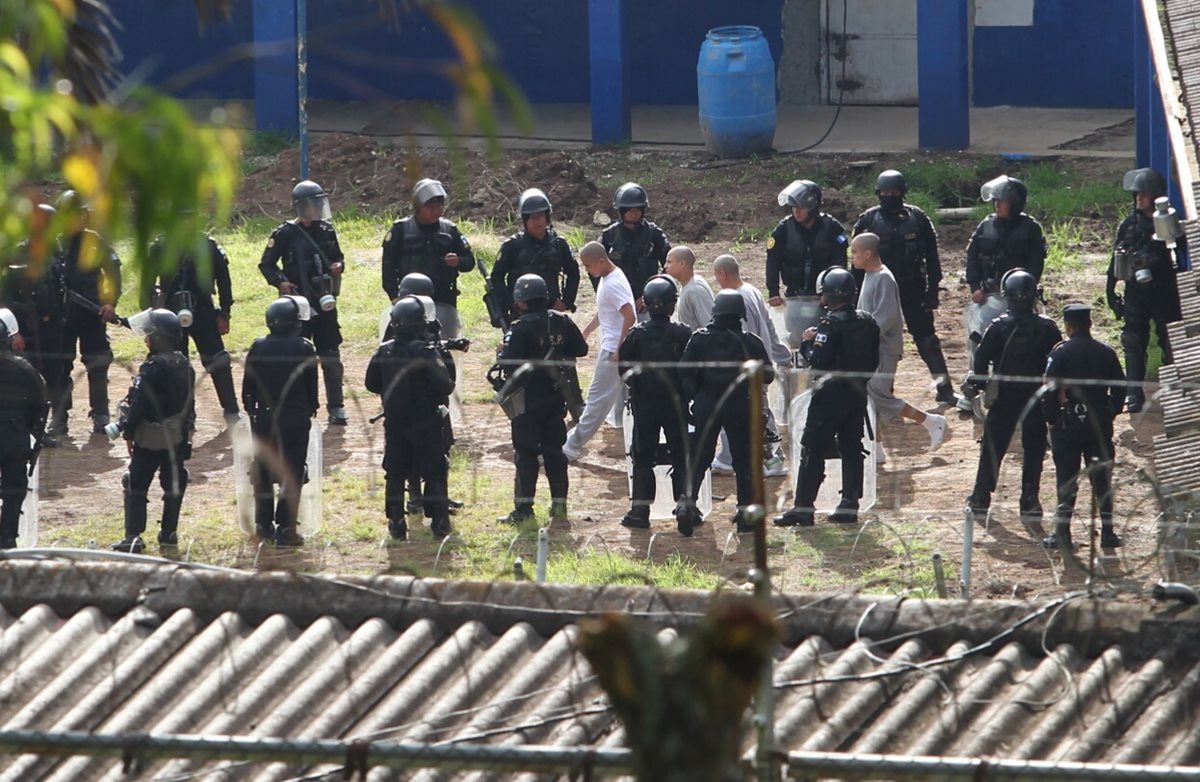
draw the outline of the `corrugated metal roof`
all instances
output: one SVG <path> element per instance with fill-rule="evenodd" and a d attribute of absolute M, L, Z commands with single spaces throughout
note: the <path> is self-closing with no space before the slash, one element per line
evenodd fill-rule
<path fill-rule="evenodd" d="M 608 609 L 641 615 L 667 640 L 695 625 L 712 595 L 646 589 L 440 582 L 388 577 L 339 581 L 298 575 L 217 573 L 172 566 L 53 563 L 6 559 L 0 569 L 0 723 L 5 729 L 404 740 L 427 742 L 620 746 L 624 737 L 583 658 L 574 650 L 578 618 Z M 1122 605 L 1082 598 L 1057 604 L 930 602 L 848 596 L 794 595 L 777 598 L 783 641 L 776 661 L 779 749 L 1184 764 L 1199 761 L 1200 609 Z M 204 779 L 281 780 L 324 770 L 274 765 L 227 764 L 214 778 L 218 763 L 159 762 L 127 776 L 113 760 L 39 758 L 31 755 L 4 759 L 0 780 L 180 779 L 204 770 Z M 377 769 L 369 778 L 448 779 L 450 775 L 415 770 L 401 775 Z M 480 773 L 455 778 L 488 779 Z"/>

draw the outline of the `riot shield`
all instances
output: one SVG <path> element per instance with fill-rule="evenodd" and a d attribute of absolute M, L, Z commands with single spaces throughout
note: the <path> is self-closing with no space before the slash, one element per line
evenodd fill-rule
<path fill-rule="evenodd" d="M 233 456 L 234 484 L 238 525 L 245 534 L 252 535 L 255 531 L 255 498 L 251 472 L 253 463 L 255 443 L 248 418 L 241 418 L 230 430 L 231 444 Z"/>
<path fill-rule="evenodd" d="M 391 322 L 391 307 L 389 306 L 380 316 L 378 324 L 378 340 L 381 345 L 386 339 Z"/>
<path fill-rule="evenodd" d="M 323 518 L 322 485 L 323 462 L 322 441 L 323 429 L 314 419 L 311 428 L 309 438 L 309 445 L 306 460 L 306 471 L 307 481 L 302 488 L 297 516 L 297 528 L 304 537 L 311 538 L 321 530 Z"/>
<path fill-rule="evenodd" d="M 967 337 L 968 359 L 968 368 L 972 366 L 975 351 L 984 333 L 993 320 L 1003 314 L 1007 309 L 1007 305 L 1003 297 L 998 293 L 992 293 L 987 295 L 983 304 L 969 302 L 965 310 L 964 319 Z"/>
<path fill-rule="evenodd" d="M 776 381 L 768 386 L 767 402 L 776 423 L 782 426 L 790 426 L 790 412 L 792 400 L 809 386 L 809 371 L 803 368 L 799 353 L 800 336 L 807 327 L 817 325 L 820 319 L 820 307 L 818 302 L 813 310 L 813 297 L 789 297 L 785 307 L 769 307 L 770 316 L 778 334 L 786 335 L 793 354 L 792 370 L 777 373 Z M 788 330 L 789 326 L 797 328 L 795 342 Z"/>
<path fill-rule="evenodd" d="M 655 478 L 655 498 L 650 509 L 650 518 L 654 520 L 673 519 L 677 499 L 673 495 L 671 465 L 657 465 L 654 470 Z M 631 411 L 626 410 L 622 424 L 625 448 L 627 455 L 627 473 L 628 493 L 632 494 L 632 477 L 633 461 L 630 455 L 633 439 L 634 417 Z M 706 517 L 712 508 L 712 491 L 711 468 L 706 466 L 705 476 L 697 498 L 697 508 Z M 660 444 L 666 442 L 664 433 L 660 433 Z"/>
<path fill-rule="evenodd" d="M 18 538 L 19 546 L 23 548 L 36 548 L 38 541 L 38 528 L 39 512 L 38 503 L 41 460 L 39 460 L 28 482 L 28 489 L 22 506 L 18 529 Z"/>
<path fill-rule="evenodd" d="M 864 511 L 873 507 L 877 498 L 876 475 L 877 468 L 875 443 L 870 433 L 878 434 L 874 403 L 867 401 L 867 418 L 862 437 L 862 448 L 865 453 L 863 489 L 859 510 Z M 790 415 L 794 425 L 790 430 L 791 454 L 790 474 L 794 486 L 798 475 L 801 453 L 801 439 L 813 394 L 813 390 L 806 390 L 792 402 Z M 840 457 L 836 456 L 825 460 L 825 479 L 822 484 L 815 503 L 816 511 L 829 512 L 835 509 L 840 501 L 842 471 Z"/>

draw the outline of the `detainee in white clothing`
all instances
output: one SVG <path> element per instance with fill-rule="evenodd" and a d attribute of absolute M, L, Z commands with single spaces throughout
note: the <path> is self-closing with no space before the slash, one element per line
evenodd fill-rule
<path fill-rule="evenodd" d="M 585 340 L 596 330 L 600 331 L 600 351 L 589 389 L 584 409 L 576 426 L 569 431 L 562 452 L 570 462 L 578 459 L 583 448 L 599 429 L 608 413 L 622 398 L 623 385 L 618 369 L 618 348 L 636 321 L 635 303 L 631 288 L 625 275 L 608 257 L 603 245 L 593 240 L 580 249 L 579 257 L 587 272 L 600 280 L 596 293 L 597 313 L 582 332 Z"/>
<path fill-rule="evenodd" d="M 921 423 L 929 433 L 932 449 L 938 449 L 945 436 L 947 427 L 946 418 L 942 415 L 922 412 L 894 394 L 894 378 L 902 352 L 903 338 L 903 323 L 898 286 L 891 271 L 883 264 L 879 252 L 879 237 L 872 233 L 861 233 L 851 241 L 852 266 L 865 272 L 859 296 L 858 309 L 872 315 L 880 330 L 880 356 L 879 365 L 867 385 L 868 396 L 875 405 L 877 421 L 882 423 L 901 417 Z M 877 463 L 884 463 L 884 454 L 877 438 L 876 443 Z"/>

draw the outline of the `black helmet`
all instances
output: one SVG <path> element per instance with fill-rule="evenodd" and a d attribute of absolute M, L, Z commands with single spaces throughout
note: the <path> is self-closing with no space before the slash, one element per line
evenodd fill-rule
<path fill-rule="evenodd" d="M 1141 192 L 1149 193 L 1154 199 L 1167 195 L 1167 184 L 1163 177 L 1156 170 L 1149 168 L 1140 168 L 1128 171 L 1124 176 L 1122 186 L 1124 190 L 1135 194 Z"/>
<path fill-rule="evenodd" d="M 857 289 L 856 282 L 852 274 L 846 269 L 839 267 L 831 267 L 820 274 L 817 279 L 817 293 L 837 302 L 847 302 L 853 299 Z"/>
<path fill-rule="evenodd" d="M 904 175 L 898 170 L 890 169 L 882 172 L 877 178 L 875 185 L 875 192 L 877 195 L 886 190 L 898 190 L 903 194 L 907 194 L 908 190 L 907 184 Z"/>
<path fill-rule="evenodd" d="M 420 295 L 432 297 L 434 294 L 434 283 L 427 275 L 420 273 L 409 273 L 401 280 L 398 291 L 399 296 L 412 295 Z"/>
<path fill-rule="evenodd" d="M 549 296 L 548 288 L 543 278 L 535 274 L 527 274 L 521 276 L 514 285 L 513 298 L 515 302 L 527 302 L 539 299 L 548 300 Z"/>
<path fill-rule="evenodd" d="M 0 351 L 10 351 L 12 347 L 12 338 L 19 333 L 19 329 L 18 322 L 14 314 L 10 309 L 4 308 L 0 308 Z"/>
<path fill-rule="evenodd" d="M 304 180 L 295 185 L 292 191 L 292 202 L 297 216 L 305 219 L 318 220 L 328 220 L 331 216 L 328 197 L 320 184 L 310 180 Z"/>
<path fill-rule="evenodd" d="M 745 300 L 738 291 L 731 289 L 725 289 L 718 292 L 715 297 L 712 312 L 712 317 L 735 315 L 743 320 L 746 316 Z"/>
<path fill-rule="evenodd" d="M 673 279 L 665 275 L 660 275 L 651 276 L 643 288 L 643 299 L 647 312 L 652 315 L 669 315 L 675 310 L 678 294 L 676 285 Z"/>
<path fill-rule="evenodd" d="M 390 320 L 394 333 L 412 336 L 423 334 L 427 326 L 425 306 L 416 296 L 409 295 L 401 298 L 391 307 Z"/>
<path fill-rule="evenodd" d="M 1031 310 L 1037 297 L 1037 281 L 1032 274 L 1021 268 L 1014 268 L 1006 273 L 1001 280 L 1002 293 L 1010 308 L 1022 310 Z"/>
<path fill-rule="evenodd" d="M 149 339 L 151 350 L 155 352 L 176 350 L 183 335 L 182 327 L 178 316 L 170 310 L 158 308 L 145 311 L 129 318 L 128 324 L 135 334 Z"/>
<path fill-rule="evenodd" d="M 299 335 L 301 330 L 300 306 L 295 300 L 289 297 L 281 297 L 272 302 L 266 309 L 266 325 L 273 335 L 289 336 Z"/>
<path fill-rule="evenodd" d="M 1015 216 L 1022 212 L 1027 200 L 1027 188 L 1021 180 L 1005 175 L 1001 175 L 986 183 L 981 188 L 981 199 L 985 201 L 1005 201 L 1009 203 Z"/>
<path fill-rule="evenodd" d="M 529 188 L 519 196 L 518 211 L 523 219 L 538 213 L 546 213 L 548 217 L 552 215 L 552 205 L 544 192 L 537 188 Z"/>
<path fill-rule="evenodd" d="M 649 205 L 647 192 L 642 186 L 634 182 L 629 182 L 622 185 L 615 191 L 613 204 L 615 209 L 622 213 L 627 209 L 636 208 L 647 210 Z"/>
<path fill-rule="evenodd" d="M 818 209 L 822 202 L 822 191 L 816 183 L 810 180 L 795 180 L 778 194 L 778 205 L 793 208 L 803 208 L 812 211 Z"/>

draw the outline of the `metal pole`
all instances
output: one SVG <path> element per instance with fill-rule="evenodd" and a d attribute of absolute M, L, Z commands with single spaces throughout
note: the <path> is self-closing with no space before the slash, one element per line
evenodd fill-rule
<path fill-rule="evenodd" d="M 847 753 L 794 752 L 787 755 L 788 775 L 794 778 L 825 778 L 863 780 L 891 780 L 939 782 L 974 782 L 981 779 L 1021 782 L 1176 782 L 1182 779 L 1194 779 L 1200 772 L 1200 767 L 1165 766 L 1025 760 L 991 759 L 932 756 L 908 756 Z"/>
<path fill-rule="evenodd" d="M 942 557 L 940 553 L 936 553 L 932 556 L 934 572 L 936 593 L 940 599 L 948 599 L 948 591 L 946 585 Z"/>
<path fill-rule="evenodd" d="M 299 153 L 300 179 L 306 181 L 309 177 L 309 150 L 307 102 L 307 0 L 295 0 L 296 4 L 297 76 Z"/>
<path fill-rule="evenodd" d="M 74 731 L 51 733 L 27 730 L 0 731 L 0 754 L 109 757 L 137 760 L 178 759 L 217 761 L 282 762 L 307 765 L 330 763 L 345 765 L 349 772 L 379 766 L 404 769 L 427 768 L 513 772 L 528 771 L 577 774 L 582 770 L 609 775 L 632 774 L 631 750 L 583 747 L 518 746 L 512 747 L 463 743 L 431 745 L 408 742 L 378 742 L 330 740 L 297 740 L 244 736 L 103 734 Z"/>
<path fill-rule="evenodd" d="M 965 519 L 963 537 L 962 570 L 960 577 L 960 596 L 964 599 L 969 599 L 971 575 L 971 562 L 973 542 L 974 522 L 974 512 L 968 507 L 965 511 Z"/>
<path fill-rule="evenodd" d="M 545 583 L 546 579 L 546 572 L 549 549 L 548 531 L 545 527 L 538 530 L 537 549 L 536 574 L 536 581 L 539 583 Z"/>

